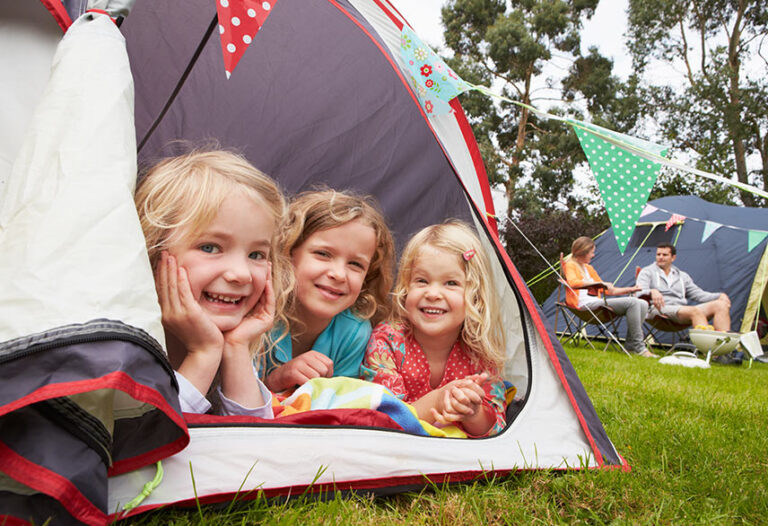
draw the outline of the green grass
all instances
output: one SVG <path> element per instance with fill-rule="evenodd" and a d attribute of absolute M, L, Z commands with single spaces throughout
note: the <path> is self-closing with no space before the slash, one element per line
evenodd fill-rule
<path fill-rule="evenodd" d="M 660 365 L 656 360 L 627 357 L 619 353 L 570 348 L 566 349 L 612 441 L 631 466 L 631 472 L 600 470 L 555 473 L 543 471 L 519 473 L 508 478 L 446 488 L 430 488 L 421 492 L 376 499 L 358 496 L 272 504 L 260 500 L 231 507 L 163 511 L 128 520 L 123 523 L 147 525 L 334 524 L 470 525 L 483 524 L 768 524 L 768 365 L 756 363 L 752 367 L 714 366 L 709 370 Z"/>

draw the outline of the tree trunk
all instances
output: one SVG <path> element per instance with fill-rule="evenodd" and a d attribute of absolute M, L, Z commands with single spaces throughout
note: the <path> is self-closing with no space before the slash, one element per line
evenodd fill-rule
<path fill-rule="evenodd" d="M 512 157 L 511 163 L 513 167 L 517 168 L 520 163 L 525 144 L 525 137 L 529 113 L 529 109 L 522 107 L 521 114 L 515 145 L 515 150 Z M 523 104 L 530 105 L 530 89 L 534 66 L 531 62 L 526 69 L 526 73 L 524 83 L 524 89 L 522 95 L 522 100 Z M 516 181 L 510 178 L 506 183 L 507 198 L 510 199 L 514 193 Z"/>
<path fill-rule="evenodd" d="M 737 180 L 744 184 L 749 184 L 746 160 L 746 150 L 743 137 L 740 110 L 742 106 L 741 93 L 739 85 L 740 68 L 739 45 L 741 37 L 741 24 L 745 7 L 744 2 L 740 0 L 736 19 L 733 29 L 730 35 L 728 60 L 729 64 L 729 103 L 726 111 L 728 115 L 726 122 L 731 136 L 735 160 Z M 757 206 L 754 195 L 741 189 L 740 193 L 742 200 L 746 206 Z"/>

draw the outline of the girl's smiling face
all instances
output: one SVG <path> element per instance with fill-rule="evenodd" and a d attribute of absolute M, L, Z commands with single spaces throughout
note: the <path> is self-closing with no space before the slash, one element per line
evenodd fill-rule
<path fill-rule="evenodd" d="M 458 256 L 426 244 L 414 260 L 404 305 L 407 317 L 410 322 L 414 336 L 418 342 L 440 341 L 451 343 L 457 339 L 465 319 L 465 291 L 466 275 Z"/>
<path fill-rule="evenodd" d="M 187 271 L 192 294 L 203 310 L 222 332 L 234 329 L 253 308 L 263 292 L 269 275 L 269 259 L 272 237 L 275 225 L 265 206 L 247 194 L 232 194 L 224 200 L 212 222 L 203 231 L 191 236 L 186 236 L 169 246 L 168 252 L 177 258 L 178 265 Z"/>
<path fill-rule="evenodd" d="M 354 305 L 360 293 L 376 249 L 376 233 L 372 227 L 360 220 L 354 220 L 342 225 L 313 233 L 300 245 L 295 248 L 291 254 L 296 281 L 297 315 L 306 325 L 310 331 L 321 330 L 339 313 Z"/>

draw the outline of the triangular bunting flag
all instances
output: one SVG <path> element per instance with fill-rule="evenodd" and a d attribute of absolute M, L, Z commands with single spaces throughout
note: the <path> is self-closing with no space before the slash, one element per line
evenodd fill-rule
<path fill-rule="evenodd" d="M 216 4 L 224 63 L 226 75 L 229 79 L 232 72 L 257 33 L 272 10 L 277 0 L 216 0 Z"/>
<path fill-rule="evenodd" d="M 472 87 L 461 79 L 430 47 L 423 43 L 411 29 L 404 25 L 401 32 L 400 51 L 403 64 L 410 74 L 413 87 L 426 114 L 430 116 L 447 114 L 452 112 L 449 101 Z"/>
<path fill-rule="evenodd" d="M 664 147 L 601 128 L 587 123 L 572 121 L 571 123 L 579 139 L 594 175 L 612 225 L 619 250 L 623 254 L 635 228 L 635 224 L 644 208 L 659 171 L 660 164 L 649 161 L 594 134 L 591 129 L 620 142 L 627 143 L 662 156 L 667 152 Z"/>
<path fill-rule="evenodd" d="M 658 210 L 658 208 L 652 205 L 648 204 L 646 204 L 642 211 L 639 217 L 643 217 L 652 213 Z"/>
<path fill-rule="evenodd" d="M 722 226 L 721 224 L 709 221 L 704 221 L 704 230 L 702 235 L 701 242 L 704 243 L 716 230 Z"/>
<path fill-rule="evenodd" d="M 665 228 L 665 232 L 667 231 L 675 225 L 684 223 L 686 217 L 679 214 L 673 213 L 666 223 Z"/>
<path fill-rule="evenodd" d="M 768 235 L 768 231 L 756 231 L 750 230 L 748 233 L 748 252 L 750 252 L 762 242 Z"/>

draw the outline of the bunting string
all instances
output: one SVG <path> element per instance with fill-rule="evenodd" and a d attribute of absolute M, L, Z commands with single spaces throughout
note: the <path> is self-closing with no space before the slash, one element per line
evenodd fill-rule
<path fill-rule="evenodd" d="M 450 100 L 464 92 L 473 90 L 525 109 L 543 118 L 559 121 L 572 127 L 576 133 L 588 159 L 605 204 L 619 249 L 623 253 L 634 230 L 636 221 L 641 214 L 661 166 L 713 180 L 768 199 L 768 192 L 747 184 L 694 168 L 677 161 L 666 158 L 666 147 L 600 127 L 589 123 L 547 113 L 532 106 L 496 93 L 486 86 L 468 83 L 459 77 L 429 46 L 425 45 L 411 29 L 404 25 L 401 33 L 400 50 L 401 63 L 410 75 L 414 91 L 426 114 L 432 118 L 451 113 Z M 750 244 L 758 237 L 751 233 Z"/>

